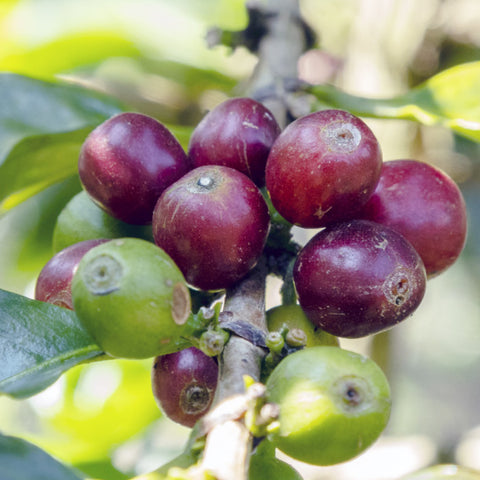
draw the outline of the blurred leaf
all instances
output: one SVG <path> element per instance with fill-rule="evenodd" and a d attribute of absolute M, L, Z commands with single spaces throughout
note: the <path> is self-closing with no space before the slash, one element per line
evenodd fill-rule
<path fill-rule="evenodd" d="M 331 86 L 321 85 L 306 88 L 320 101 L 314 108 L 324 107 L 325 103 L 332 107 L 345 109 L 357 115 L 368 117 L 413 120 L 428 125 L 442 125 L 467 138 L 476 142 L 480 142 L 480 62 L 470 62 L 450 68 L 432 77 L 422 84 L 403 95 L 389 99 L 370 99 L 347 94 Z"/>
<path fill-rule="evenodd" d="M 182 453 L 154 471 L 134 477 L 130 480 L 169 480 L 170 477 L 168 476 L 169 470 L 173 468 L 186 469 L 190 467 L 198 461 L 198 457 L 189 450 L 188 449 Z M 283 480 L 280 476 L 277 480 Z M 272 477 L 272 479 L 276 477 Z"/>
<path fill-rule="evenodd" d="M 52 79 L 55 74 L 73 71 L 79 67 L 94 65 L 105 59 L 118 56 L 127 57 L 135 57 L 139 55 L 139 50 L 132 42 L 117 33 L 101 31 L 102 32 L 83 32 L 58 38 L 49 43 L 27 50 L 23 47 L 20 51 L 6 52 L 0 56 L 0 70 L 13 72 L 37 78 Z"/>
<path fill-rule="evenodd" d="M 25 398 L 41 391 L 54 382 L 63 372 L 80 363 L 102 354 L 102 352 L 80 324 L 74 312 L 48 303 L 37 301 L 0 289 L 0 393 L 7 394 L 17 398 Z"/>
<path fill-rule="evenodd" d="M 247 16 L 245 6 L 246 0 L 204 0 L 201 2 L 194 0 L 178 0 L 176 3 L 177 8 L 181 9 L 186 12 L 200 19 L 205 23 L 212 26 L 221 26 L 219 27 L 239 30 L 245 28 L 247 21 Z"/>
<path fill-rule="evenodd" d="M 94 362 L 71 370 L 61 378 L 65 381 L 60 409 L 46 420 L 45 429 L 38 437 L 34 437 L 36 443 L 62 460 L 74 464 L 83 471 L 96 476 L 94 468 L 110 460 L 115 448 L 126 442 L 141 438 L 151 424 L 161 418 L 162 414 L 153 397 L 151 385 L 151 368 L 153 359 L 141 360 L 113 360 L 108 361 Z M 92 432 L 102 432 L 101 435 L 92 436 Z"/>
<path fill-rule="evenodd" d="M 121 107 L 115 99 L 72 85 L 49 83 L 13 74 L 0 74 L 0 203 L 0 214 L 50 185 L 75 174 L 80 146 L 88 132 L 104 120 L 121 111 Z"/>
<path fill-rule="evenodd" d="M 81 190 L 78 174 L 66 180 L 51 186 L 5 213 L 0 219 L 0 243 L 1 247 L 0 264 L 0 288 L 13 292 L 32 297 L 33 283 L 40 270 L 53 255 L 52 242 L 53 232 L 57 217 L 71 197 Z"/>
<path fill-rule="evenodd" d="M 217 89 L 228 93 L 237 86 L 238 80 L 211 68 L 201 68 L 178 61 L 168 60 L 160 60 L 156 61 L 150 60 L 145 60 L 140 62 L 147 72 L 152 72 L 177 83 L 183 87 L 191 98 L 197 98 L 204 92 L 209 89 Z"/>
<path fill-rule="evenodd" d="M 127 480 L 130 475 L 125 474 L 116 469 L 112 464 L 111 459 L 107 457 L 107 459 L 95 462 L 87 463 L 74 466 L 90 477 L 86 480 L 94 479 L 103 480 Z"/>
<path fill-rule="evenodd" d="M 83 476 L 68 468 L 34 445 L 21 439 L 0 434 L 0 467 L 2 480 L 81 480 Z"/>
<path fill-rule="evenodd" d="M 88 128 L 70 132 L 28 137 L 22 140 L 13 148 L 0 169 L 0 184 L 1 198 L 3 199 L 2 210 L 7 211 L 48 187 L 76 174 L 79 151 L 81 145 L 92 128 Z"/>
<path fill-rule="evenodd" d="M 0 23 L 6 15 L 10 13 L 10 12 L 19 2 L 19 0 L 3 0 L 0 4 Z"/>
<path fill-rule="evenodd" d="M 175 137 L 184 149 L 187 150 L 190 137 L 194 127 L 192 127 L 177 125 L 168 124 L 164 123 L 165 127 L 169 129 L 170 131 Z"/>

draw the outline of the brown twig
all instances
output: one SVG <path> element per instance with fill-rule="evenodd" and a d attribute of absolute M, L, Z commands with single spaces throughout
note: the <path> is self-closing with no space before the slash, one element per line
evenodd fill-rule
<path fill-rule="evenodd" d="M 203 470 L 212 474 L 219 480 L 245 480 L 247 476 L 249 457 L 253 438 L 242 420 L 247 407 L 248 395 L 242 395 L 245 391 L 244 375 L 248 375 L 258 382 L 260 375 L 260 367 L 265 351 L 247 340 L 236 335 L 232 334 L 219 360 L 219 380 L 211 418 L 225 406 L 230 410 L 226 418 L 220 415 L 216 424 L 210 428 L 207 437 L 201 465 Z M 227 293 L 224 310 L 230 312 L 234 320 L 249 322 L 261 331 L 266 331 L 265 308 L 265 281 L 267 272 L 265 262 L 261 262 L 241 283 Z M 232 401 L 240 404 L 238 415 L 234 411 Z"/>
<path fill-rule="evenodd" d="M 244 375 L 248 376 L 259 382 L 261 363 L 266 351 L 245 338 L 232 334 L 219 360 L 220 371 L 218 387 L 210 420 L 225 407 L 233 409 L 233 403 L 238 401 L 240 405 L 238 415 L 234 414 L 218 417 L 213 426 L 209 426 L 203 455 L 199 468 L 220 480 L 245 480 L 248 476 L 248 466 L 252 443 L 252 437 L 243 420 L 248 396 L 245 392 Z M 259 60 L 249 86 L 249 94 L 260 99 L 272 112 L 281 126 L 285 126 L 291 118 L 291 100 L 287 85 L 297 80 L 297 63 L 300 56 L 311 41 L 304 22 L 300 18 L 298 0 L 269 0 L 255 3 L 255 9 L 263 9 L 266 14 L 262 16 L 265 26 L 257 44 Z M 254 270 L 232 290 L 228 291 L 223 312 L 229 312 L 229 322 L 246 322 L 256 329 L 266 333 L 265 306 L 265 285 L 267 270 L 265 262 L 260 262 Z"/>

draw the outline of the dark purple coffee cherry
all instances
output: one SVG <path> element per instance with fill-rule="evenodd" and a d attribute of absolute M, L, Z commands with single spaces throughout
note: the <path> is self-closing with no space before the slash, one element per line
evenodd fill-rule
<path fill-rule="evenodd" d="M 267 108 L 260 103 L 250 98 L 232 98 L 221 103 L 208 113 L 197 126 L 191 136 L 188 153 L 194 167 L 205 165 L 221 165 L 236 169 L 250 177 L 259 186 L 263 186 L 265 181 L 265 167 L 268 155 L 272 145 L 280 132 L 280 128 L 272 114 Z"/>
<path fill-rule="evenodd" d="M 263 251 L 269 229 L 269 214 L 267 205 L 258 187 L 245 175 L 231 168 L 222 166 L 203 166 L 193 170 L 171 186 L 162 194 L 154 210 L 152 227 L 155 243 L 167 252 L 183 273 L 188 283 L 194 287 L 203 290 L 220 290 L 232 286 L 250 271 L 257 263 Z"/>
<path fill-rule="evenodd" d="M 428 164 L 413 160 L 392 160 L 384 163 L 378 184 L 372 196 L 359 215 L 363 218 L 377 222 L 392 228 L 402 234 L 415 248 L 424 262 L 427 274 L 430 278 L 444 271 L 456 261 L 464 247 L 467 231 L 467 221 L 466 206 L 461 192 L 453 180 L 444 172 Z"/>
<path fill-rule="evenodd" d="M 274 206 L 285 219 L 294 224 L 307 228 L 321 227 L 331 222 L 353 218 L 355 214 L 367 201 L 374 190 L 379 178 L 382 162 L 382 156 L 378 142 L 373 133 L 361 119 L 341 110 L 323 110 L 305 116 L 293 122 L 279 135 L 270 152 L 266 168 L 266 186 Z"/>
<path fill-rule="evenodd" d="M 211 404 L 216 390 L 218 373 L 218 366 L 215 359 L 206 355 L 200 350 L 194 347 L 190 347 L 180 351 L 155 358 L 152 370 L 152 388 L 154 396 L 160 408 L 170 419 L 187 427 L 193 427 L 197 421 L 207 412 Z"/>
<path fill-rule="evenodd" d="M 333 335 L 352 338 L 365 336 L 390 328 L 412 314 L 419 305 L 425 293 L 426 275 L 424 266 L 418 254 L 407 240 L 393 229 L 365 220 L 353 220 L 328 226 L 315 235 L 305 246 L 298 255 L 294 268 L 294 280 L 300 304 L 311 322 Z"/>
<path fill-rule="evenodd" d="M 185 174 L 190 168 L 186 154 L 171 132 L 163 124 L 148 116 L 137 113 L 121 113 L 107 120 L 90 133 L 82 146 L 78 166 L 80 179 L 86 191 L 104 210 L 114 217 L 131 224 L 150 224 L 155 203 L 165 188 Z"/>
<path fill-rule="evenodd" d="M 37 279 L 34 295 L 35 299 L 73 310 L 71 286 L 73 277 L 83 256 L 92 248 L 107 241 L 107 239 L 93 239 L 76 243 L 62 250 L 53 256 L 42 269 Z"/>

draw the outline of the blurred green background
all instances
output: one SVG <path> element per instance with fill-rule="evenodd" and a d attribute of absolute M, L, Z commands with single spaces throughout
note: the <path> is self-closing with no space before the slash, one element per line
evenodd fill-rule
<path fill-rule="evenodd" d="M 360 458 L 336 467 L 318 468 L 294 464 L 308 479 L 392 479 L 430 463 L 449 460 L 480 469 L 480 255 L 480 146 L 439 127 L 426 127 L 402 120 L 367 120 L 381 142 L 385 159 L 413 157 L 441 167 L 458 182 L 466 198 L 470 217 L 468 242 L 462 257 L 448 272 L 430 281 L 424 302 L 414 316 L 390 332 L 362 340 L 342 342 L 342 346 L 371 354 L 386 370 L 393 388 L 393 415 L 387 431 L 377 445 Z M 114 96 L 130 109 L 150 114 L 172 127 L 185 145 L 190 131 L 206 111 L 229 96 L 243 94 L 257 58 L 242 47 L 233 52 L 226 47 L 206 48 L 205 36 L 211 26 L 240 31 L 247 23 L 244 0 L 0 0 L 0 71 L 18 73 L 45 80 L 58 80 L 83 85 Z M 445 68 L 467 61 L 480 60 L 480 2 L 473 0 L 300 0 L 302 13 L 319 36 L 319 44 L 300 59 L 299 76 L 310 83 L 332 83 L 353 94 L 377 98 L 395 96 Z M 153 469 L 179 452 L 189 432 L 162 417 L 150 392 L 150 361 L 113 361 L 73 369 L 45 392 L 22 402 L 0 397 L 0 432 L 25 437 L 58 457 L 103 480 L 123 479 Z M 81 187 L 73 175 L 3 213 L 0 219 L 0 288 L 31 296 L 38 272 L 52 255 L 51 237 L 55 219 L 62 207 Z M 274 287 L 268 304 L 276 303 Z"/>

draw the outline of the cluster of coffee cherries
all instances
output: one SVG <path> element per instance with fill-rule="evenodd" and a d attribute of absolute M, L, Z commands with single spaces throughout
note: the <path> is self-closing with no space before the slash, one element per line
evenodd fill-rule
<path fill-rule="evenodd" d="M 200 291 L 212 295 L 235 286 L 258 264 L 278 226 L 289 232 L 293 226 L 311 230 L 311 238 L 304 246 L 289 250 L 291 268 L 279 269 L 292 280 L 298 301 L 267 311 L 269 359 L 278 358 L 265 375 L 268 401 L 280 405 L 279 421 L 266 440 L 294 458 L 320 466 L 350 460 L 372 444 L 386 427 L 390 411 L 390 391 L 384 374 L 372 360 L 339 347 L 337 337 L 358 338 L 388 329 L 414 313 L 424 296 L 427 279 L 444 271 L 458 258 L 466 238 L 466 209 L 459 187 L 442 171 L 418 160 L 384 160 L 376 136 L 361 119 L 343 110 L 322 110 L 297 119 L 282 131 L 270 111 L 251 98 L 232 98 L 212 109 L 194 129 L 186 153 L 172 133 L 159 121 L 140 113 L 121 113 L 105 121 L 89 134 L 82 147 L 78 165 L 83 190 L 65 206 L 58 219 L 54 234 L 55 254 L 40 273 L 36 287 L 35 298 L 75 310 L 79 319 L 101 348 L 112 357 L 135 358 L 155 357 L 152 372 L 153 393 L 163 411 L 172 419 L 191 428 L 209 409 L 215 392 L 218 373 L 217 358 L 197 340 L 212 331 L 211 316 L 191 306 Z M 282 251 L 277 241 L 273 252 Z"/>

